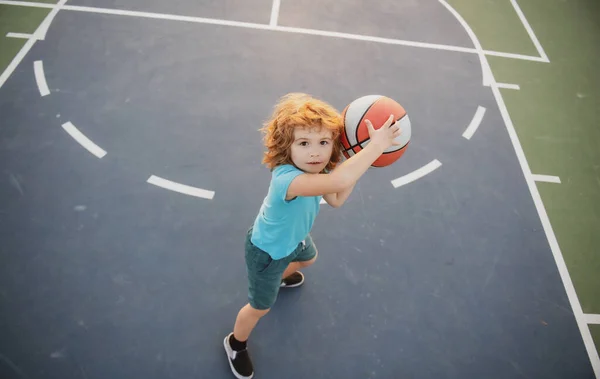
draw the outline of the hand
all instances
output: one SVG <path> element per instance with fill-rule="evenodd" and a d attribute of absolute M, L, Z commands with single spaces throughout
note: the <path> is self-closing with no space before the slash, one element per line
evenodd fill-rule
<path fill-rule="evenodd" d="M 379 129 L 375 129 L 370 121 L 371 120 L 365 120 L 368 129 L 369 135 L 371 141 L 370 144 L 374 144 L 378 146 L 383 151 L 391 146 L 400 145 L 400 143 L 394 139 L 401 135 L 401 130 L 399 126 L 395 122 L 393 113 Z"/>

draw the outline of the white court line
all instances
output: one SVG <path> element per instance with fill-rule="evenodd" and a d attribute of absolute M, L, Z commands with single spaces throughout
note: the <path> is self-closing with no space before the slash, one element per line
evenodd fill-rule
<path fill-rule="evenodd" d="M 485 113 L 487 109 L 479 105 L 469 125 L 465 131 L 462 136 L 465 138 L 469 140 L 473 136 L 475 132 L 478 128 L 482 121 Z"/>
<path fill-rule="evenodd" d="M 432 172 L 438 168 L 442 165 L 436 158 L 433 161 L 422 167 L 408 174 L 393 180 L 391 182 L 395 189 L 404 185 L 414 181 Z"/>
<path fill-rule="evenodd" d="M 65 122 L 62 126 L 64 130 L 82 146 L 86 149 L 91 153 L 97 157 L 100 158 L 104 157 L 108 153 L 101 148 L 93 142 L 82 133 L 70 122 Z"/>
<path fill-rule="evenodd" d="M 531 39 L 537 50 L 540 56 L 544 62 L 549 62 L 549 60 L 534 32 L 530 25 L 526 19 L 524 14 L 515 0 L 510 0 L 516 12 L 524 26 Z"/>
<path fill-rule="evenodd" d="M 280 7 L 280 0 L 273 0 L 272 11 L 271 10 L 270 26 L 275 26 L 277 25 Z"/>
<path fill-rule="evenodd" d="M 571 306 L 589 358 L 596 377 L 600 379 L 600 358 L 596 349 L 589 329 L 583 317 L 583 312 L 572 281 L 562 254 L 560 248 L 538 190 L 536 186 L 529 166 L 508 111 L 500 91 L 492 75 L 491 88 L 515 151 L 517 157 L 533 200 L 555 261 Z"/>
<path fill-rule="evenodd" d="M 499 88 L 491 71 L 491 77 L 490 88 L 496 101 L 523 173 L 547 239 L 571 306 L 580 333 L 594 372 L 596 377 L 600 379 L 600 357 L 596 348 L 588 326 L 584 317 L 583 311 L 558 243 L 542 200 L 530 169 L 522 147 Z M 467 30 L 470 30 L 470 26 L 466 23 L 461 23 Z M 462 16 L 457 12 L 453 12 L 456 18 L 462 18 Z M 486 56 L 484 63 L 489 67 L 489 63 Z"/>
<path fill-rule="evenodd" d="M 303 34 L 314 35 L 365 41 L 377 43 L 390 44 L 464 53 L 479 54 L 481 59 L 481 55 L 492 55 L 512 59 L 534 61 L 543 61 L 540 57 L 478 49 L 474 48 L 449 45 L 426 43 L 421 42 L 386 38 L 353 34 L 310 29 L 275 26 L 253 23 L 187 16 L 146 12 L 102 8 L 81 6 L 63 5 L 62 10 L 101 14 L 108 14 L 115 15 L 168 20 L 228 26 Z M 51 4 L 9 0 L 0 0 L 0 4 L 31 7 L 48 8 L 54 8 L 55 6 Z M 484 71 L 484 83 L 487 76 Z"/>
<path fill-rule="evenodd" d="M 487 61 L 481 44 L 473 31 L 459 13 L 444 0 L 438 0 L 441 4 L 445 6 L 448 11 L 454 15 L 457 20 L 463 27 L 469 36 L 472 42 L 476 49 L 477 54 L 478 54 L 482 70 L 483 81 L 483 85 L 486 86 L 491 82 L 492 74 L 491 69 Z"/>
<path fill-rule="evenodd" d="M 285 32 L 301 34 L 322 36 L 387 44 L 401 45 L 415 47 L 467 53 L 477 53 L 477 49 L 457 46 L 427 43 L 371 36 L 359 35 L 355 34 L 293 27 L 273 26 L 262 24 L 206 18 L 168 14 L 134 11 L 89 7 L 64 5 L 63 10 L 75 11 L 125 16 L 150 18 L 218 25 L 230 26 L 261 30 Z"/>
<path fill-rule="evenodd" d="M 555 183 L 560 184 L 561 182 L 559 177 L 555 176 L 544 175 L 540 175 L 532 174 L 532 179 L 537 182 L 542 182 Z"/>
<path fill-rule="evenodd" d="M 16 33 L 10 32 L 6 34 L 6 37 L 10 38 L 29 39 L 34 37 L 33 34 L 23 33 Z"/>
<path fill-rule="evenodd" d="M 520 90 L 520 86 L 516 84 L 500 83 L 496 83 L 497 87 L 500 88 L 505 89 Z"/>
<path fill-rule="evenodd" d="M 36 30 L 19 51 L 5 69 L 0 76 L 0 89 L 2 87 L 30 50 L 38 39 L 41 34 L 42 36 L 42 31 L 47 29 L 49 24 L 45 21 L 54 17 L 50 12 L 40 24 Z M 53 4 L 43 4 L 43 6 L 39 5 L 43 3 L 31 3 L 31 6 L 47 8 L 53 8 L 56 6 Z M 20 2 L 14 2 L 15 4 L 9 4 L 12 5 L 21 5 Z M 4 4 L 4 2 L 0 2 L 0 4 Z M 67 0 L 60 0 L 65 1 Z"/>
<path fill-rule="evenodd" d="M 43 66 L 43 62 L 40 60 L 34 62 L 34 72 L 37 85 L 41 96 L 46 96 L 50 94 L 50 91 L 47 84 L 44 72 Z"/>
<path fill-rule="evenodd" d="M 42 22 L 36 31 L 35 36 L 40 40 L 44 40 L 48 29 L 52 21 L 58 12 L 66 2 L 68 0 L 61 0 L 55 5 L 54 5 L 52 9 L 46 17 Z"/>
<path fill-rule="evenodd" d="M 520 54 L 491 51 L 489 50 L 484 50 L 484 54 L 486 55 L 495 56 L 512 59 L 521 60 L 531 61 L 545 63 L 549 63 L 549 61 L 544 59 L 540 57 Z"/>
<path fill-rule="evenodd" d="M 26 7 L 42 8 L 46 8 L 51 9 L 55 7 L 55 4 L 47 3 L 30 2 L 24 1 L 19 1 L 1 0 L 0 4 L 5 5 L 12 5 Z"/>
<path fill-rule="evenodd" d="M 20 50 L 15 56 L 0 76 L 0 88 L 1 88 L 28 52 L 36 41 L 36 38 L 30 38 L 23 46 Z"/>
<path fill-rule="evenodd" d="M 151 175 L 147 182 L 154 185 L 173 191 L 192 196 L 208 199 L 213 199 L 214 195 L 214 191 L 210 191 L 186 185 L 155 176 L 156 175 Z"/>
<path fill-rule="evenodd" d="M 583 314 L 584 318 L 587 324 L 600 324 L 600 314 Z"/>

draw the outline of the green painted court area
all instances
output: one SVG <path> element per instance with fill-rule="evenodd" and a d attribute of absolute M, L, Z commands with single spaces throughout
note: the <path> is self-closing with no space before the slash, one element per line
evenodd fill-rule
<path fill-rule="evenodd" d="M 44 9 L 28 7 L 23 7 L 7 5 L 0 5 L 0 68 L 3 71 L 13 58 L 23 46 L 27 40 L 23 39 L 6 37 L 7 33 L 33 33 L 38 26 L 49 12 L 49 9 Z"/>
<path fill-rule="evenodd" d="M 584 315 L 600 315 L 600 20 L 600 1 L 592 0 L 565 1 L 561 0 L 518 0 L 518 4 L 548 57 L 549 63 L 493 56 L 487 56 L 497 82 L 518 85 L 519 89 L 500 89 L 533 174 L 560 177 L 560 183 L 536 182 Z M 538 51 L 510 0 L 449 0 L 450 4 L 462 15 L 474 31 L 485 50 L 534 56 L 538 56 Z M 6 37 L 7 33 L 33 33 L 50 9 L 12 5 L 0 5 L 0 72 L 6 68 L 25 43 L 27 39 Z M 600 325 L 589 324 L 596 348 L 600 350 Z M 39 2 L 54 3 L 48 0 Z"/>
<path fill-rule="evenodd" d="M 554 0 L 519 0 L 519 5 L 549 58 L 550 63 L 532 62 L 488 56 L 496 81 L 520 85 L 520 90 L 503 89 L 502 94 L 533 174 L 558 176 L 562 183 L 541 183 L 537 184 L 584 313 L 600 315 L 600 197 L 600 85 L 600 1 L 584 0 L 567 2 Z M 531 55 L 537 55 L 536 49 L 509 0 L 464 1 L 452 0 L 452 4 L 463 16 L 476 33 L 484 49 Z M 600 350 L 600 326 L 594 324 L 591 329 L 596 345 Z"/>

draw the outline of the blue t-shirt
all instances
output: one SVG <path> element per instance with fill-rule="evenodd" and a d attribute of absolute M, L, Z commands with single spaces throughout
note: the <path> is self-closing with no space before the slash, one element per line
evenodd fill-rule
<path fill-rule="evenodd" d="M 312 227 L 318 213 L 322 196 L 303 197 L 299 196 L 289 201 L 285 200 L 288 188 L 292 180 L 304 172 L 294 166 L 287 164 L 275 168 L 272 172 L 272 177 L 268 192 L 262 204 L 254 223 L 251 239 L 253 244 L 269 254 L 274 259 L 279 259 L 285 257 L 294 251 L 298 244 L 306 238 Z"/>

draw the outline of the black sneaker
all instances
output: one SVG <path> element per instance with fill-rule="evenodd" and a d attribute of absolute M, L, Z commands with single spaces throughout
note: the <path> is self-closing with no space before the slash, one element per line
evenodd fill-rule
<path fill-rule="evenodd" d="M 289 288 L 293 287 L 297 287 L 303 284 L 304 282 L 304 276 L 301 272 L 297 271 L 296 271 L 281 281 L 280 287 L 287 287 Z"/>
<path fill-rule="evenodd" d="M 233 350 L 229 342 L 230 337 L 232 333 L 231 333 L 225 337 L 224 342 L 224 347 L 227 354 L 230 366 L 232 371 L 236 378 L 241 379 L 249 379 L 253 377 L 254 372 L 252 363 L 249 355 L 247 349 L 242 350 L 238 351 Z"/>

